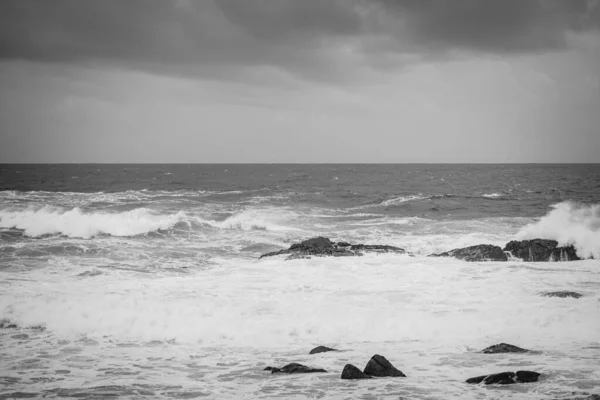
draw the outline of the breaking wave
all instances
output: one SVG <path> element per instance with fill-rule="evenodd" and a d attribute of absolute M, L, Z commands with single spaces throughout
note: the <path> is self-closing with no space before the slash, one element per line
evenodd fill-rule
<path fill-rule="evenodd" d="M 552 206 L 552 210 L 538 221 L 522 228 L 517 235 L 517 239 L 526 239 L 541 238 L 552 239 L 558 241 L 560 245 L 573 245 L 576 249 L 579 256 L 586 258 L 593 257 L 597 259 L 600 258 L 600 204 L 586 205 L 579 204 L 572 202 L 562 202 Z"/>
<path fill-rule="evenodd" d="M 25 235 L 35 237 L 51 234 L 60 234 L 71 237 L 88 238 L 102 234 L 108 234 L 114 236 L 133 236 L 171 228 L 181 222 L 189 224 L 186 214 L 182 212 L 169 215 L 163 215 L 145 208 L 139 208 L 129 211 L 116 213 L 102 212 L 85 212 L 78 208 L 67 210 L 46 206 L 39 209 L 31 209 L 15 211 L 7 210 L 0 211 L 0 228 L 13 228 L 23 230 Z"/>
<path fill-rule="evenodd" d="M 257 209 L 247 209 L 230 216 L 221 221 L 211 220 L 203 220 L 202 222 L 216 228 L 222 229 L 241 230 L 247 231 L 256 230 L 261 230 L 278 232 L 289 231 L 296 231 L 301 229 L 287 226 L 290 220 L 297 219 L 298 215 L 283 210 L 267 209 L 263 210 Z"/>

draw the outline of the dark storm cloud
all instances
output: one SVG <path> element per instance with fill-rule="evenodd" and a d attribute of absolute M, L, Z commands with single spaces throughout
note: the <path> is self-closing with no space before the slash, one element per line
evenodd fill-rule
<path fill-rule="evenodd" d="M 396 33 L 398 37 L 405 34 L 411 44 L 435 50 L 451 50 L 457 48 L 467 50 L 504 53 L 517 52 L 536 52 L 563 48 L 565 44 L 565 36 L 568 31 L 596 29 L 600 26 L 600 10 L 595 1 L 581 0 L 562 1 L 558 0 L 428 0 L 381 0 L 384 10 L 402 23 L 394 28 L 393 22 L 387 21 L 387 28 Z"/>
<path fill-rule="evenodd" d="M 432 55 L 455 49 L 500 53 L 521 52 L 541 52 L 565 47 L 565 32 L 597 29 L 600 25 L 600 8 L 596 1 L 580 0 L 273 0 L 52 0 L 3 0 L 0 4 L 0 58 L 21 60 L 102 62 L 127 67 L 138 67 L 166 72 L 183 71 L 187 74 L 217 74 L 227 70 L 259 65 L 273 66 L 309 78 L 333 76 L 340 70 L 333 53 L 342 44 L 348 44 L 356 57 L 377 57 L 377 49 L 399 53 L 406 51 Z"/>

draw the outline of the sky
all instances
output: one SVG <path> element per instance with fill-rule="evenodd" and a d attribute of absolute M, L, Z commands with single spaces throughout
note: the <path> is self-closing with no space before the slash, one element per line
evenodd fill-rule
<path fill-rule="evenodd" d="M 0 5 L 0 162 L 256 163 L 473 163 L 600 162 L 600 0 L 97 0 L 1 0 Z"/>

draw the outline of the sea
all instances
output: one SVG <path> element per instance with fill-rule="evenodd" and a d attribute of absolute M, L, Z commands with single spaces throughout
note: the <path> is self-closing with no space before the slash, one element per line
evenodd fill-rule
<path fill-rule="evenodd" d="M 600 393 L 600 164 L 463 165 L 239 164 L 0 164 L 0 398 L 55 398 L 362 399 L 571 399 Z M 427 255 L 482 243 L 504 246 L 510 240 L 545 238 L 573 245 L 584 260 L 564 262 L 470 262 Z M 259 255 L 317 236 L 353 243 L 394 245 L 411 254 L 366 254 L 361 257 L 318 257 L 285 261 L 285 255 L 259 259 Z M 339 379 L 343 367 L 350 363 L 362 369 L 375 353 L 385 357 L 408 377 L 351 381 Z M 541 372 L 540 382 L 509 385 L 468 385 L 464 381 L 471 377 L 521 369 Z M 287 375 L 263 371 L 266 366 L 280 367 L 293 361 L 328 372 Z M 534 351 L 521 354 L 482 354 L 481 349 L 499 343 L 508 343 Z M 582 298 L 548 298 L 539 294 L 557 290 L 577 291 Z M 341 351 L 309 355 L 309 350 L 322 344 Z"/>

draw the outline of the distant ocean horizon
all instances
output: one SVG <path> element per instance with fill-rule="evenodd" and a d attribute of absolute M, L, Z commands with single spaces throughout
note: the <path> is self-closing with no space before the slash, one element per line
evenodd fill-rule
<path fill-rule="evenodd" d="M 0 164 L 0 379 L 0 395 L 22 391 L 38 397 L 145 396 L 231 398 L 381 398 L 554 398 L 600 392 L 600 317 L 600 164 L 272 164 L 239 164 L 41 163 L 37 164 Z M 451 258 L 433 258 L 428 255 L 477 244 L 505 245 L 509 240 L 554 239 L 561 245 L 572 245 L 583 260 L 563 262 L 468 262 Z M 317 258 L 286 261 L 281 257 L 259 259 L 260 255 L 317 236 L 353 243 L 393 245 L 407 250 L 410 254 L 368 254 L 361 257 Z M 338 378 L 347 362 L 362 368 L 373 354 L 384 355 L 408 377 L 348 384 Z M 543 373 L 540 383 L 499 388 L 465 385 L 466 378 L 520 368 Z M 292 362 L 325 369 L 328 373 L 293 376 L 270 375 L 262 369 Z M 479 350 L 502 341 L 537 351 L 532 354 L 482 355 Z M 542 297 L 542 291 L 569 290 L 583 294 L 579 299 Z M 308 351 L 319 344 L 345 351 L 309 356 Z"/>

